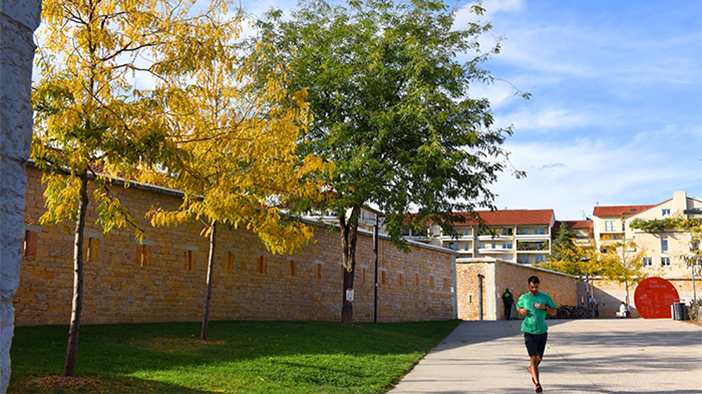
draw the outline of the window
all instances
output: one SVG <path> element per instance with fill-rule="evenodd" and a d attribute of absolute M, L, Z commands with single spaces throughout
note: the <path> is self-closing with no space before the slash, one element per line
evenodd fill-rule
<path fill-rule="evenodd" d="M 88 238 L 87 251 L 87 261 L 94 262 L 99 262 L 100 244 L 100 239 L 94 238 Z M 149 252 L 150 255 L 150 249 Z"/>
<path fill-rule="evenodd" d="M 670 209 L 664 209 L 666 208 L 662 209 L 662 216 L 666 216 L 670 215 Z"/>
<path fill-rule="evenodd" d="M 184 250 L 184 269 L 187 270 L 194 270 L 195 262 L 195 251 L 191 250 Z"/>
<path fill-rule="evenodd" d="M 670 261 L 669 257 L 662 257 L 661 260 L 661 265 L 664 267 L 670 267 Z"/>
<path fill-rule="evenodd" d="M 526 255 L 522 257 L 522 263 L 525 264 L 529 264 L 529 255 Z"/>
<path fill-rule="evenodd" d="M 536 228 L 534 233 L 537 234 L 546 234 L 546 229 L 544 228 Z"/>
<path fill-rule="evenodd" d="M 506 235 L 509 236 L 513 235 L 513 229 L 511 228 L 503 228 L 502 231 L 502 235 Z"/>
<path fill-rule="evenodd" d="M 145 244 L 136 244 L 136 265 L 143 267 L 151 266 L 151 258 L 152 246 Z"/>
<path fill-rule="evenodd" d="M 668 239 L 664 237 L 665 238 L 661 238 L 661 249 L 662 253 L 667 253 L 668 251 Z"/>
<path fill-rule="evenodd" d="M 652 265 L 652 261 L 651 257 L 644 257 L 643 260 L 643 266 L 646 267 L 651 267 Z"/>
<path fill-rule="evenodd" d="M 235 253 L 231 251 L 228 251 L 226 256 L 225 267 L 225 272 L 232 272 L 236 270 Z"/>
<path fill-rule="evenodd" d="M 257 264 L 256 268 L 258 273 L 266 274 L 267 270 L 267 260 L 266 256 L 258 256 L 257 259 Z"/>
<path fill-rule="evenodd" d="M 34 231 L 26 230 L 24 239 L 23 248 L 23 257 L 31 257 L 36 256 L 37 245 L 38 233 Z"/>
<path fill-rule="evenodd" d="M 615 227 L 614 225 L 614 221 L 608 221 L 610 220 L 606 221 L 605 222 L 605 231 L 614 231 Z"/>
<path fill-rule="evenodd" d="M 470 236 L 471 235 L 470 232 L 472 230 L 468 229 L 464 229 L 463 233 L 465 237 L 466 236 Z"/>
<path fill-rule="evenodd" d="M 466 251 L 470 251 L 470 244 L 469 242 L 465 242 L 464 245 L 464 250 Z"/>
<path fill-rule="evenodd" d="M 527 228 L 518 228 L 517 230 L 517 234 L 520 235 L 528 235 L 529 233 L 529 229 Z"/>
<path fill-rule="evenodd" d="M 458 244 L 456 242 L 453 242 L 449 243 L 449 248 L 452 250 L 457 251 L 458 249 Z"/>
<path fill-rule="evenodd" d="M 546 256 L 544 255 L 536 255 L 535 258 L 535 262 L 537 263 L 542 262 L 546 260 Z"/>
<path fill-rule="evenodd" d="M 492 242 L 491 247 L 492 249 L 496 249 L 497 248 L 496 246 L 496 242 Z"/>
<path fill-rule="evenodd" d="M 503 243 L 502 246 L 503 249 L 511 249 L 513 248 L 513 244 L 511 243 Z"/>

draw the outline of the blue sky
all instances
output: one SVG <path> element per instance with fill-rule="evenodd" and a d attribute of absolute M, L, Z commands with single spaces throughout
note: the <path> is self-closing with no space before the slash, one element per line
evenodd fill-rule
<path fill-rule="evenodd" d="M 510 94 L 511 87 L 499 82 L 481 92 L 492 100 L 497 125 L 514 125 L 515 134 L 505 144 L 516 167 L 527 172 L 527 178 L 519 181 L 504 175 L 492 189 L 499 194 L 497 208 L 554 208 L 558 219 L 578 219 L 591 214 L 594 205 L 656 204 L 672 197 L 674 190 L 686 190 L 689 196 L 702 199 L 702 5 L 700 1 L 550 1 L 504 0 L 483 3 L 494 26 L 493 34 L 506 36 L 501 52 L 486 66 L 493 74 L 532 94 L 531 100 L 525 101 Z"/>
<path fill-rule="evenodd" d="M 515 168 L 526 171 L 527 178 L 517 180 L 506 171 L 490 189 L 499 195 L 494 203 L 498 209 L 554 209 L 558 220 L 575 220 L 591 215 L 595 205 L 643 205 L 660 203 L 672 197 L 674 191 L 685 190 L 689 196 L 702 200 L 702 2 L 698 0 L 631 0 L 619 1 L 587 0 L 485 0 L 483 5 L 487 12 L 481 19 L 493 22 L 492 34 L 483 38 L 484 45 L 494 44 L 494 37 L 502 36 L 501 51 L 484 65 L 498 81 L 491 85 L 472 84 L 470 95 L 490 98 L 497 127 L 513 126 L 514 134 L 504 145 Z M 260 15 L 272 7 L 290 10 L 298 0 L 243 0 L 241 4 L 249 12 Z M 462 0 L 456 23 L 459 28 L 476 18 L 464 12 L 470 3 Z M 515 96 L 515 88 L 532 94 L 530 101 Z M 210 0 L 198 0 L 203 6 Z M 140 81 L 148 87 L 150 81 Z"/>
<path fill-rule="evenodd" d="M 490 98 L 497 126 L 514 126 L 514 134 L 505 144 L 515 167 L 528 173 L 526 178 L 517 180 L 506 172 L 491 189 L 500 196 L 496 199 L 497 209 L 554 209 L 558 220 L 576 220 L 590 215 L 595 205 L 623 205 L 656 204 L 671 198 L 674 191 L 685 190 L 689 197 L 702 198 L 702 1 L 662 1 L 489 0 L 482 3 L 488 12 L 482 19 L 493 22 L 493 36 L 504 36 L 501 52 L 486 64 L 494 77 L 508 81 L 471 87 L 471 95 Z M 289 9 L 296 1 L 267 1 L 243 4 L 249 11 L 259 14 L 272 6 Z M 532 94 L 530 101 L 516 97 L 511 84 Z M 467 18 L 459 14 L 458 23 L 465 23 Z M 487 36 L 485 43 L 489 44 L 493 37 Z"/>

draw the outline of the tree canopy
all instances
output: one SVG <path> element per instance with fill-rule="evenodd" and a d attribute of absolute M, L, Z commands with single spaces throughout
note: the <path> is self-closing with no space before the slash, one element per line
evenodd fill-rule
<path fill-rule="evenodd" d="M 289 63 L 291 71 L 286 83 L 290 91 L 307 90 L 312 117 L 308 134 L 299 142 L 300 155 L 312 153 L 336 165 L 325 179 L 331 189 L 320 207 L 337 213 L 342 233 L 342 253 L 345 272 L 344 289 L 352 288 L 359 212 L 367 204 L 372 204 L 385 214 L 386 231 L 397 245 L 403 245 L 402 230 L 432 220 L 449 232 L 453 221 L 463 219 L 453 212 L 471 212 L 477 207 L 491 207 L 495 195 L 487 188 L 507 166 L 507 153 L 500 146 L 513 131 L 509 128 L 496 128 L 488 99 L 469 96 L 471 83 L 491 83 L 493 77 L 481 65 L 499 50 L 499 42 L 484 51 L 478 39 L 491 28 L 489 23 L 472 22 L 464 27 L 455 25 L 457 14 L 467 10 L 481 16 L 484 10 L 477 4 L 464 9 L 447 7 L 442 1 L 428 0 L 397 2 L 390 0 L 348 1 L 341 5 L 332 5 L 320 0 L 301 1 L 289 18 L 281 10 L 271 10 L 258 24 L 260 41 L 274 64 Z M 342 311 L 342 321 L 349 322 L 349 313 Z M 274 68 L 263 67 L 259 72 L 268 73 Z M 300 204 L 299 209 L 308 209 L 310 205 Z M 344 303 L 344 308 L 351 308 L 351 303 Z"/>
<path fill-rule="evenodd" d="M 281 63 L 265 74 L 256 72 L 262 57 L 242 55 L 244 42 L 239 39 L 242 20 L 241 12 L 232 18 L 223 12 L 202 15 L 196 20 L 190 21 L 170 35 L 169 50 L 165 58 L 156 68 L 160 78 L 152 97 L 161 104 L 157 115 L 171 126 L 171 141 L 181 153 L 175 160 L 166 160 L 151 174 L 165 184 L 184 193 L 182 204 L 174 211 L 155 206 L 149 213 L 153 226 L 173 225 L 196 218 L 204 224 L 203 234 L 210 239 L 201 341 L 206 340 L 215 253 L 216 229 L 218 223 L 234 228 L 244 227 L 257 234 L 272 253 L 293 253 L 312 238 L 312 228 L 290 217 L 285 209 L 292 199 L 319 200 L 324 178 L 308 176 L 332 166 L 311 154 L 299 157 L 296 144 L 306 130 L 309 115 L 305 91 L 289 91 L 284 84 L 288 71 Z"/>
<path fill-rule="evenodd" d="M 147 59 L 156 59 L 160 41 L 167 25 L 185 19 L 192 3 L 161 0 L 125 1 L 46 0 L 43 4 L 42 27 L 38 33 L 43 41 L 38 61 L 41 73 L 40 79 L 34 88 L 32 101 L 35 109 L 34 135 L 30 154 L 44 171 L 46 213 L 40 219 L 41 224 L 62 223 L 67 219 L 74 222 L 74 281 L 71 317 L 64 376 L 74 376 L 83 294 L 83 240 L 89 203 L 88 186 L 91 181 L 95 187 L 93 195 L 104 232 L 131 224 L 136 230 L 136 237 L 142 236 L 137 221 L 109 191 L 110 177 L 123 176 L 128 179 L 145 167 L 154 166 L 173 151 L 167 132 L 168 126 L 158 117 L 149 116 L 157 103 L 140 94 L 134 85 L 136 73 L 153 71 Z"/>

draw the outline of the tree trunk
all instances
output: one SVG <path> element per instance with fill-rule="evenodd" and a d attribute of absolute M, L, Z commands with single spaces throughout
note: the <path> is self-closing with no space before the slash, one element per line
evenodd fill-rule
<path fill-rule="evenodd" d="M 216 229 L 216 221 L 213 221 L 211 227 L 207 271 L 205 302 L 200 340 L 206 341 L 208 334 L 208 326 L 210 303 L 212 291 L 213 264 L 215 251 Z"/>
<path fill-rule="evenodd" d="M 353 207 L 351 215 L 347 222 L 344 212 L 340 216 L 341 237 L 342 245 L 343 277 L 342 300 L 341 322 L 344 326 L 353 324 L 353 302 L 346 302 L 346 290 L 353 290 L 353 286 L 355 269 L 355 255 L 357 240 L 358 218 L 360 211 L 360 207 Z"/>
<path fill-rule="evenodd" d="M 88 181 L 86 172 L 80 176 L 80 187 L 78 207 L 78 218 L 75 225 L 74 242 L 74 280 L 72 306 L 71 316 L 68 339 L 66 358 L 63 375 L 67 377 L 74 377 L 77 355 L 79 333 L 83 298 L 83 268 L 84 258 L 83 253 L 84 233 L 88 203 L 87 186 Z"/>
<path fill-rule="evenodd" d="M 11 374 L 10 351 L 14 328 L 14 316 L 13 299 L 19 283 L 23 240 L 25 229 L 24 216 L 26 181 L 25 166 L 28 160 L 32 135 L 32 118 L 33 110 L 30 102 L 32 63 L 36 47 L 33 40 L 33 32 L 40 23 L 41 0 L 25 0 L 21 1 L 2 1 L 0 8 L 0 96 L 0 176 L 0 266 L 2 270 L 0 277 L 0 394 L 7 390 Z"/>

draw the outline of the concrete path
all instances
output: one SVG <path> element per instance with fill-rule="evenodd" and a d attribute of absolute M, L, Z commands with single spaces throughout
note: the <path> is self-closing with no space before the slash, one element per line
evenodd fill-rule
<path fill-rule="evenodd" d="M 702 393 L 702 327 L 685 322 L 669 320 L 619 319 L 599 319 L 595 320 L 549 320 L 549 335 L 547 348 L 540 370 L 544 393 L 604 393 L 635 394 L 644 393 L 687 394 Z M 418 393 L 484 393 L 507 394 L 536 393 L 527 371 L 528 358 L 520 329 L 520 321 L 464 322 L 429 354 L 388 393 L 393 394 Z"/>

